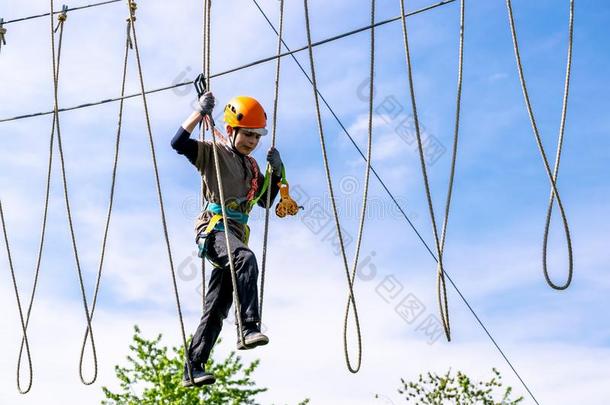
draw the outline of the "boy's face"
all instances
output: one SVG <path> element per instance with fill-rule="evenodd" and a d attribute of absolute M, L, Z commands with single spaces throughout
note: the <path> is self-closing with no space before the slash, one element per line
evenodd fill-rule
<path fill-rule="evenodd" d="M 237 132 L 237 136 L 235 140 L 235 148 L 241 153 L 245 155 L 249 155 L 257 146 L 259 142 L 261 135 L 247 130 L 248 129 L 240 128 Z M 229 136 L 234 136 L 235 130 L 231 127 L 227 125 L 227 132 Z"/>

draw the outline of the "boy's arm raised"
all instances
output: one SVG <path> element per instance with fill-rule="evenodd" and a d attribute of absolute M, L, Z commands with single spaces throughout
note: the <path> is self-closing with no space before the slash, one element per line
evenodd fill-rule
<path fill-rule="evenodd" d="M 183 122 L 182 127 L 183 128 L 190 134 L 201 121 L 202 121 L 203 117 L 199 111 L 193 111 L 193 113 Z"/>
<path fill-rule="evenodd" d="M 171 146 L 178 153 L 186 156 L 189 161 L 193 164 L 196 164 L 198 149 L 197 141 L 190 138 L 192 132 L 203 117 L 198 111 L 194 111 L 184 122 L 175 135 L 171 142 Z"/>

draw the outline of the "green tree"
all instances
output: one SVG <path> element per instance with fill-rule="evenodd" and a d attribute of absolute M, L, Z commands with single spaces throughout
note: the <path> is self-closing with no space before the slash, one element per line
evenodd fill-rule
<path fill-rule="evenodd" d="M 444 376 L 428 372 L 426 376 L 420 375 L 417 381 L 407 382 L 401 378 L 402 387 L 397 391 L 405 396 L 406 400 L 419 404 L 427 404 L 431 405 L 446 404 L 466 405 L 471 404 L 496 405 L 516 405 L 523 401 L 523 397 L 511 400 L 512 388 L 503 386 L 502 379 L 500 372 L 494 368 L 492 377 L 489 381 L 475 382 L 462 372 L 458 371 L 456 376 L 452 374 L 450 369 Z"/>
<path fill-rule="evenodd" d="M 216 380 L 215 384 L 201 388 L 186 388 L 182 387 L 184 348 L 172 348 L 171 354 L 166 346 L 161 346 L 161 333 L 155 339 L 149 340 L 143 337 L 139 328 L 135 325 L 132 345 L 129 346 L 131 353 L 127 358 L 128 366 L 115 366 L 115 372 L 120 384 L 120 391 L 114 392 L 106 387 L 102 387 L 106 399 L 101 404 L 142 405 L 163 405 L 204 404 L 208 405 L 245 404 L 255 404 L 254 398 L 258 394 L 267 391 L 267 388 L 257 388 L 252 378 L 252 374 L 259 364 L 258 359 L 246 366 L 233 351 L 221 362 L 217 363 L 211 357 L 206 366 L 207 371 L 214 373 Z"/>

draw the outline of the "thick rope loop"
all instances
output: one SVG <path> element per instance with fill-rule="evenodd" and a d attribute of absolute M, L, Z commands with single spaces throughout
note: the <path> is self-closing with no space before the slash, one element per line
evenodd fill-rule
<path fill-rule="evenodd" d="M 277 119 L 279 96 L 280 76 L 281 58 L 280 58 L 283 40 L 284 16 L 284 0 L 279 0 L 279 27 L 277 49 L 276 69 L 275 74 L 274 101 L 273 108 L 272 128 L 271 147 L 274 148 L 276 144 Z M 261 265 L 261 276 L 259 300 L 259 312 L 260 324 L 262 327 L 263 306 L 266 269 L 266 263 L 269 228 L 269 223 L 271 200 L 271 192 L 268 191 L 266 197 L 264 230 L 262 254 Z M 271 168 L 267 163 L 266 170 L 266 175 L 270 175 Z"/>
<path fill-rule="evenodd" d="M 12 281 L 15 294 L 22 331 L 23 335 L 22 340 L 22 348 L 25 343 L 25 345 L 29 369 L 29 380 L 26 389 L 22 388 L 20 378 L 20 367 L 17 368 L 17 383 L 18 391 L 22 394 L 28 393 L 31 389 L 33 381 L 33 369 L 29 341 L 27 335 L 27 324 L 24 319 L 19 292 L 17 284 L 16 277 L 11 254 L 8 236 L 1 200 L 0 201 L 0 220 L 2 224 L 2 228 L 7 254 Z M 21 353 L 20 351 L 19 360 L 21 359 Z"/>
<path fill-rule="evenodd" d="M 42 223 L 37 255 L 33 284 L 26 315 L 25 326 L 25 330 L 29 326 L 29 322 L 32 311 L 39 279 L 41 263 L 45 240 L 49 206 L 50 189 L 53 160 L 53 154 L 57 114 L 53 114 L 52 124 L 49 147 L 45 193 L 45 197 Z M 25 394 L 30 391 L 33 381 L 33 374 L 32 361 L 28 345 L 27 336 L 24 332 L 21 342 L 18 356 L 17 367 L 17 383 L 18 389 L 21 394 Z M 24 347 L 25 347 L 28 365 L 29 382 L 27 388 L 23 389 L 21 385 L 21 369 Z M 60 35 L 56 65 L 59 66 L 61 57 L 61 46 L 64 35 Z M 59 68 L 53 68 L 54 81 L 59 81 Z M 52 44 L 54 50 L 55 48 L 52 34 Z M 51 16 L 51 27 L 53 27 L 53 20 Z M 7 251 L 8 249 L 8 238 L 7 240 Z M 54 34 L 56 30 L 52 28 Z"/>
<path fill-rule="evenodd" d="M 448 303 L 443 256 L 453 188 L 457 155 L 457 149 L 459 134 L 459 123 L 461 108 L 461 103 L 463 60 L 465 0 L 460 1 L 460 31 L 459 46 L 458 79 L 456 103 L 456 110 L 451 168 L 442 229 L 440 239 L 433 206 L 422 141 L 416 102 L 408 37 L 404 7 L 404 0 L 400 0 L 402 26 L 410 94 L 417 140 L 421 168 L 425 189 L 429 212 L 431 220 L 437 256 L 437 280 L 436 284 L 439 312 L 447 340 L 451 342 L 451 334 Z"/>
<path fill-rule="evenodd" d="M 135 8 L 133 0 L 127 0 L 130 12 L 129 16 L 132 35 L 133 44 L 136 55 L 137 66 L 142 98 L 145 114 L 149 144 L 154 171 L 156 187 L 160 210 L 160 214 L 169 263 L 177 309 L 183 343 L 185 359 L 190 380 L 193 382 L 192 375 L 192 371 L 188 357 L 188 347 L 178 289 L 176 276 L 171 249 L 162 193 L 159 173 L 151 124 L 146 95 L 141 61 L 137 39 L 134 16 L 132 12 Z"/>
<path fill-rule="evenodd" d="M 51 30 L 53 67 L 54 79 L 54 106 L 55 122 L 57 134 L 57 142 L 59 151 L 60 165 L 63 183 L 63 191 L 66 208 L 66 212 L 69 228 L 79 283 L 82 301 L 87 323 L 87 329 L 91 335 L 90 338 L 93 360 L 94 373 L 90 380 L 86 380 L 83 375 L 82 368 L 79 366 L 79 376 L 83 384 L 90 385 L 96 381 L 98 373 L 98 366 L 97 353 L 94 340 L 90 314 L 85 291 L 84 282 L 78 251 L 71 211 L 68 188 L 61 134 L 59 115 L 58 89 L 59 85 L 58 80 L 59 63 L 55 64 L 55 42 L 53 29 L 52 12 L 51 14 Z M 61 18 L 64 13 L 59 15 L 59 30 L 58 63 L 60 58 L 65 18 Z M 50 0 L 52 11 L 54 8 L 54 1 Z"/>
<path fill-rule="evenodd" d="M 375 11 L 376 5 L 375 0 L 372 0 L 370 13 L 371 19 L 370 51 L 369 90 L 369 108 L 368 131 L 368 141 L 366 162 L 365 175 L 365 181 L 361 214 L 355 254 L 351 277 L 352 288 L 355 281 L 363 233 L 364 223 L 368 198 L 368 194 L 371 165 L 371 157 L 372 147 L 374 92 L 375 60 Z M 346 357 L 348 355 L 347 347 L 348 345 L 348 323 L 351 306 L 351 301 L 348 296 L 344 319 L 343 337 Z M 361 360 L 361 350 L 360 348 L 357 368 L 359 369 Z"/>
<path fill-rule="evenodd" d="M 544 276 L 547 283 L 551 288 L 558 290 L 565 290 L 570 286 L 573 275 L 573 249 L 567 217 L 557 187 L 557 179 L 562 149 L 566 118 L 571 70 L 573 39 L 574 9 L 574 0 L 570 0 L 569 33 L 567 61 L 561 117 L 555 165 L 552 173 L 537 125 L 528 92 L 522 64 L 513 13 L 511 0 L 506 0 L 508 15 L 519 77 L 526 106 L 535 138 L 551 187 L 550 200 L 548 205 L 543 239 L 542 260 Z M 548 241 L 553 204 L 556 197 L 565 234 L 568 257 L 568 275 L 564 284 L 556 284 L 550 278 L 547 265 Z"/>
<path fill-rule="evenodd" d="M 111 219 L 114 202 L 115 189 L 119 157 L 124 105 L 124 99 L 126 83 L 129 49 L 131 49 L 131 39 L 128 31 L 127 38 L 126 36 L 121 89 L 121 101 L 119 106 L 118 121 L 115 142 L 114 155 L 108 209 L 106 218 L 101 250 L 98 269 L 90 316 L 92 320 L 95 311 L 101 280 Z M 84 357 L 84 352 L 90 333 L 89 329 L 86 329 L 82 344 L 79 360 L 79 368 L 82 372 Z M 127 26 L 129 31 L 131 22 L 127 21 Z"/>
<path fill-rule="evenodd" d="M 348 370 L 353 373 L 357 373 L 361 367 L 362 349 L 362 341 L 360 324 L 353 287 L 354 283 L 350 274 L 343 238 L 339 221 L 334 192 L 326 148 L 320 109 L 318 90 L 312 46 L 310 21 L 309 16 L 308 0 L 304 0 L 306 31 L 307 31 L 308 47 L 313 92 L 314 94 L 315 108 L 321 147 L 329 193 L 341 252 L 349 290 L 349 299 L 353 308 L 357 336 L 358 358 L 356 366 L 352 366 L 347 347 L 346 340 L 344 338 L 344 353 Z M 367 164 L 367 173 L 370 166 L 370 154 L 371 150 L 370 133 L 369 134 L 369 146 Z M 346 333 L 347 323 L 344 323 L 344 337 Z M 366 200 L 367 187 L 365 187 L 364 196 Z M 363 223 L 364 217 L 360 220 L 361 228 Z M 357 255 L 354 260 L 357 262 Z M 357 238 L 360 239 L 362 235 Z"/>

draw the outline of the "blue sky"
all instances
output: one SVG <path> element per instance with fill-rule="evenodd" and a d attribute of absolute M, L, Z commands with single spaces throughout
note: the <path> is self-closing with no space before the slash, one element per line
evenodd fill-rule
<path fill-rule="evenodd" d="M 531 388 L 540 403 L 600 403 L 610 393 L 604 383 L 610 354 L 610 329 L 608 325 L 608 238 L 610 190 L 604 169 L 610 161 L 608 102 L 610 50 L 607 42 L 610 10 L 604 2 L 576 2 L 573 72 L 559 185 L 572 233 L 575 258 L 575 279 L 569 291 L 555 292 L 545 285 L 541 266 L 542 235 L 550 188 L 534 139 L 520 89 L 504 1 L 467 3 L 460 148 L 445 259 L 448 272 Z M 519 395 L 526 393 L 453 289 L 448 290 L 454 342 L 429 343 L 418 326 L 425 317 L 436 315 L 435 263 L 373 176 L 361 260 L 366 262 L 356 286 L 364 340 L 363 370 L 354 377 L 344 367 L 341 333 L 347 288 L 342 263 L 331 245 L 307 226 L 307 211 L 296 218 L 272 221 L 264 318 L 273 344 L 261 351 L 243 354 L 245 359 L 261 358 L 257 381 L 271 389 L 260 398 L 261 403 L 295 403 L 308 396 L 314 404 L 372 404 L 375 392 L 398 404 L 398 381 L 429 370 L 442 372 L 451 367 L 484 378 L 496 366 Z M 100 402 L 102 385 L 114 385 L 113 365 L 124 361 L 132 325 L 138 323 L 149 336 L 162 332 L 168 345 L 179 345 L 179 328 L 164 245 L 141 100 L 126 101 L 116 202 L 100 299 L 94 321 L 101 373 L 96 387 L 81 387 L 77 373 L 78 355 L 85 324 L 68 233 L 56 155 L 48 236 L 30 331 L 35 371 L 34 389 L 26 396 L 18 396 L 13 382 L 20 331 L 4 248 L 1 255 L 0 294 L 5 313 L 0 322 L 4 361 L 0 367 L 0 403 L 35 403 L 69 390 L 82 403 Z M 62 113 L 61 122 L 75 228 L 88 291 L 92 292 L 107 203 L 118 103 Z M 22 298 L 29 294 L 40 226 L 51 115 L 0 124 L 0 191 Z M 395 134 L 396 121 L 380 113 L 384 102 L 393 98 L 410 114 L 400 23 L 396 22 L 376 29 L 376 112 L 372 163 L 431 247 L 432 235 L 416 149 Z M 183 89 L 148 96 L 173 250 L 188 333 L 194 331 L 200 314 L 199 281 L 190 277 L 188 267 L 194 250 L 192 228 L 199 181 L 193 168 L 169 147 L 170 138 L 191 109 L 195 91 Z M 70 13 L 66 26 L 60 82 L 60 105 L 70 106 L 119 95 L 125 28 L 125 4 L 116 4 Z M 567 49 L 568 2 L 517 0 L 514 8 L 526 78 L 547 154 L 555 156 Z M 459 6 L 456 2 L 408 19 L 419 115 L 426 132 L 450 149 L 455 109 Z M 137 26 L 146 87 L 152 89 L 195 76 L 201 65 L 201 3 L 151 1 L 139 4 Z M 284 58 L 282 65 L 277 145 L 286 164 L 292 189 L 310 197 L 308 211 L 314 210 L 318 201 L 330 213 L 310 85 L 291 59 Z M 45 18 L 10 25 L 0 59 L 1 118 L 52 109 L 49 21 Z M 319 88 L 364 152 L 368 105 L 357 90 L 368 77 L 369 37 L 365 32 L 314 49 Z M 275 36 L 251 2 L 214 3 L 212 71 L 219 72 L 275 53 Z M 365 164 L 329 112 L 323 108 L 324 126 L 343 225 L 349 235 L 356 236 Z M 310 2 L 313 41 L 369 24 L 369 2 Z M 213 80 L 212 87 L 221 105 L 235 93 L 256 96 L 272 112 L 274 63 L 267 63 Z M 564 238 L 555 208 L 550 238 L 549 261 L 553 279 L 563 280 L 567 264 Z M 294 48 L 306 45 L 302 2 L 286 2 L 286 42 Z M 436 213 L 443 211 L 450 160 L 448 151 L 429 169 Z M 0 15 L 6 20 L 47 11 L 47 1 L 1 0 Z M 419 319 L 408 324 L 395 310 L 397 303 L 410 295 L 426 307 Z M 260 255 L 263 213 L 253 214 L 251 247 Z M 378 20 L 399 15 L 399 1 L 378 3 Z M 234 349 L 232 324 L 226 323 L 219 355 Z M 130 56 L 128 92 L 138 90 L 134 55 Z M 277 22 L 277 1 L 260 1 L 272 20 Z M 262 163 L 270 141 L 266 138 L 254 155 Z M 406 3 L 409 11 L 431 4 L 419 0 Z M 316 334 L 307 343 L 299 331 L 304 326 Z M 306 52 L 296 58 L 309 70 Z M 353 258 L 353 242 L 348 247 L 348 259 Z M 392 284 L 395 297 L 383 289 Z"/>

